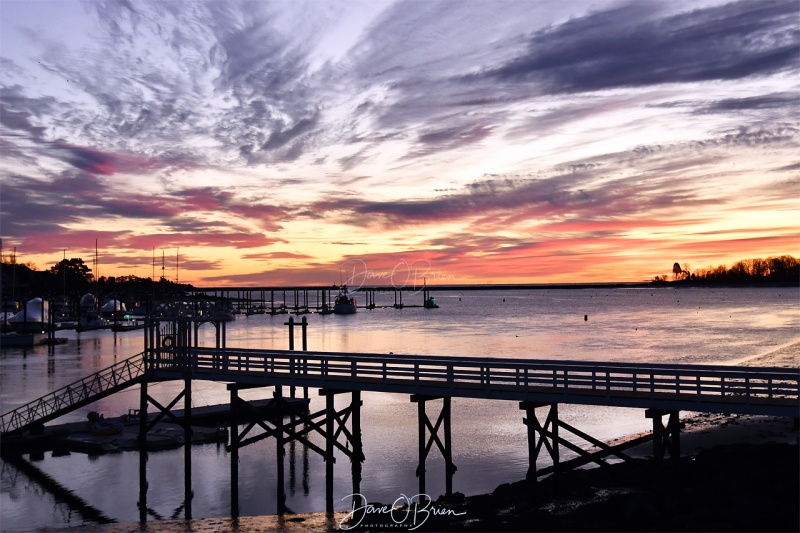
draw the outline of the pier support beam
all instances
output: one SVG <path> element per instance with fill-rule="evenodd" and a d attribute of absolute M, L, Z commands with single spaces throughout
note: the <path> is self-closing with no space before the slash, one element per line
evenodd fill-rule
<path fill-rule="evenodd" d="M 142 381 L 140 385 L 140 407 L 138 412 L 139 420 L 139 433 L 137 438 L 139 451 L 139 499 L 138 503 L 139 513 L 139 519 L 142 523 L 146 522 L 147 516 L 147 495 L 148 485 L 146 473 L 148 456 L 146 449 L 147 419 L 147 400 L 148 394 L 147 390 L 148 386 L 147 381 Z"/>
<path fill-rule="evenodd" d="M 529 466 L 526 475 L 526 479 L 535 481 L 537 477 L 537 461 L 542 447 L 544 446 L 553 461 L 553 471 L 557 470 L 559 465 L 558 432 L 558 405 L 527 402 L 522 402 L 518 405 L 527 413 L 522 422 L 527 426 L 529 461 Z M 548 411 L 543 424 L 539 421 L 535 410 L 539 407 L 549 407 Z"/>
<path fill-rule="evenodd" d="M 276 386 L 274 394 L 275 404 L 275 420 L 276 456 L 277 474 L 276 478 L 277 510 L 277 515 L 283 515 L 287 512 L 286 503 L 285 482 L 284 469 L 285 457 L 284 440 L 284 425 L 283 421 L 284 415 L 282 390 L 282 386 Z"/>
<path fill-rule="evenodd" d="M 186 520 L 192 519 L 192 501 L 193 497 L 192 482 L 192 468 L 191 454 L 192 438 L 191 415 L 192 406 L 191 389 L 192 379 L 188 376 L 184 381 L 184 438 L 184 505 L 184 515 Z"/>
<path fill-rule="evenodd" d="M 326 427 L 325 431 L 326 437 L 326 445 L 324 458 L 326 467 L 325 484 L 326 488 L 325 492 L 326 496 L 326 514 L 331 517 L 334 511 L 333 502 L 333 490 L 334 478 L 333 480 L 335 458 L 334 453 L 334 446 L 335 440 L 333 436 L 334 431 L 333 426 L 335 419 L 334 393 L 329 393 L 325 395 L 326 403 L 326 412 L 325 419 Z"/>
<path fill-rule="evenodd" d="M 649 409 L 645 411 L 645 417 L 653 419 L 653 455 L 654 459 L 663 459 L 668 450 L 672 459 L 678 459 L 680 456 L 680 428 L 679 411 L 666 411 L 654 409 Z M 669 416 L 666 427 L 663 422 L 663 416 Z"/>
<path fill-rule="evenodd" d="M 578 467 L 593 462 L 602 467 L 609 465 L 603 460 L 609 456 L 613 455 L 624 460 L 632 459 L 622 451 L 654 439 L 653 434 L 645 435 L 614 446 L 609 445 L 581 431 L 560 419 L 558 415 L 558 404 L 520 402 L 520 408 L 526 411 L 527 418 L 522 418 L 528 429 L 529 466 L 526 479 L 535 481 L 538 476 Z M 560 430 L 564 430 L 584 440 L 600 450 L 592 452 L 583 449 L 572 442 L 560 436 Z M 537 460 L 543 446 L 552 460 L 552 465 L 541 469 L 537 469 Z M 563 446 L 579 455 L 567 461 L 560 461 L 559 446 Z M 535 410 L 541 407 L 550 407 L 543 422 L 538 418 Z"/>
<path fill-rule="evenodd" d="M 452 484 L 453 476 L 457 469 L 452 460 L 451 425 L 451 397 L 441 397 L 443 401 L 441 411 L 434 425 L 426 413 L 426 403 L 440 398 L 431 396 L 411 395 L 411 401 L 418 404 L 419 457 L 419 464 L 415 473 L 419 479 L 419 494 L 426 494 L 426 487 L 425 464 L 434 442 L 445 460 L 445 496 L 452 496 Z M 442 428 L 442 438 L 439 437 L 439 428 Z"/>
<path fill-rule="evenodd" d="M 312 414 L 298 408 L 291 398 L 282 397 L 281 386 L 276 386 L 273 402 L 274 414 L 266 418 L 255 410 L 250 404 L 238 396 L 238 389 L 251 387 L 232 384 L 227 386 L 231 391 L 230 451 L 231 455 L 231 517 L 238 517 L 238 449 L 268 437 L 275 437 L 277 450 L 278 515 L 287 512 L 284 477 L 284 447 L 286 443 L 298 442 L 323 457 L 326 463 L 326 512 L 333 514 L 333 466 L 337 449 L 352 460 L 354 494 L 360 492 L 361 463 L 364 459 L 361 437 L 360 418 L 361 397 L 359 391 L 351 391 L 352 399 L 349 405 L 338 411 L 334 405 L 334 396 L 348 391 L 320 390 L 320 395 L 327 397 L 325 408 Z M 319 433 L 325 440 L 325 447 L 321 448 L 306 437 L 312 431 Z M 265 431 L 254 436 L 246 437 L 257 426 Z M 238 425 L 244 421 L 246 412 L 248 423 L 240 433 Z M 304 471 L 304 490 L 307 490 L 307 472 Z M 304 468 L 307 468 L 307 460 L 304 449 Z M 344 443 L 338 441 L 340 436 L 344 436 Z M 346 425 L 350 419 L 350 430 Z"/>
<path fill-rule="evenodd" d="M 230 444 L 228 448 L 230 455 L 230 465 L 231 469 L 230 476 L 230 484 L 231 506 L 230 510 L 231 518 L 236 519 L 239 515 L 239 496 L 238 492 L 239 484 L 238 475 L 239 453 L 239 434 L 238 425 L 240 417 L 238 408 L 239 404 L 238 391 L 237 387 L 230 387 L 230 418 L 229 422 Z"/>
<path fill-rule="evenodd" d="M 325 410 L 314 414 L 308 418 L 313 418 L 324 412 L 325 429 L 323 433 L 318 427 L 321 423 L 310 427 L 324 435 L 326 446 L 323 456 L 326 463 L 326 513 L 331 517 L 334 511 L 333 500 L 333 480 L 335 459 L 334 448 L 340 449 L 351 461 L 351 470 L 354 495 L 360 493 L 361 470 L 361 464 L 365 458 L 363 452 L 360 422 L 360 412 L 362 403 L 360 391 L 352 391 L 350 405 L 337 412 L 334 401 L 335 395 L 346 393 L 345 391 L 322 389 L 319 394 L 325 396 L 326 402 Z M 344 435 L 345 447 L 339 441 L 339 435 Z M 349 418 L 350 422 L 350 429 L 346 426 Z"/>
<path fill-rule="evenodd" d="M 147 452 L 147 433 L 166 416 L 174 423 L 182 427 L 184 432 L 184 514 L 186 519 L 192 519 L 192 508 L 191 501 L 193 497 L 191 469 L 191 442 L 192 438 L 191 417 L 191 389 L 192 379 L 188 374 L 184 381 L 184 388 L 166 407 L 149 395 L 147 382 L 143 380 L 140 386 L 140 407 L 138 412 L 139 422 L 138 444 L 140 456 L 139 461 L 140 488 L 139 503 L 140 521 L 145 522 L 147 514 L 147 490 L 146 465 L 148 457 Z M 184 414 L 183 421 L 179 420 L 170 410 L 182 399 L 184 403 Z M 150 421 L 147 407 L 152 404 L 157 408 L 158 412 L 154 419 Z"/>

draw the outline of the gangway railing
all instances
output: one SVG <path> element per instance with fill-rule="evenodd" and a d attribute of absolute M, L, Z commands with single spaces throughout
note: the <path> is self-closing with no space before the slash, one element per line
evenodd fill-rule
<path fill-rule="evenodd" d="M 0 434 L 7 435 L 18 433 L 44 423 L 135 384 L 139 382 L 145 372 L 143 352 L 138 354 L 63 387 L 0 416 Z"/>
<path fill-rule="evenodd" d="M 176 378 L 187 372 L 197 379 L 259 384 L 265 383 L 338 389 L 511 400 L 534 402 L 572 403 L 660 409 L 747 413 L 797 417 L 800 410 L 800 368 L 740 367 L 717 365 L 645 364 L 581 361 L 531 360 L 505 358 L 264 350 L 201 348 L 147 351 L 148 369 L 165 378 Z"/>

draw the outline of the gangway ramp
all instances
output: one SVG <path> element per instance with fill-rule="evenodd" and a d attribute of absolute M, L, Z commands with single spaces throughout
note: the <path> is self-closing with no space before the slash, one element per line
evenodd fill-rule
<path fill-rule="evenodd" d="M 144 354 L 140 353 L 63 387 L 0 416 L 0 438 L 20 433 L 38 426 L 138 383 L 143 379 L 145 372 Z"/>

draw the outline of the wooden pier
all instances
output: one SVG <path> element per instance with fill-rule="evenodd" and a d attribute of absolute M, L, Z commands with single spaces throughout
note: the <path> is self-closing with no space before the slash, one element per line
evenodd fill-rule
<path fill-rule="evenodd" d="M 360 493 L 361 464 L 364 459 L 361 437 L 362 392 L 406 394 L 417 405 L 419 444 L 419 494 L 425 494 L 427 457 L 435 444 L 444 458 L 446 495 L 452 494 L 456 466 L 452 458 L 452 397 L 517 401 L 527 430 L 529 457 L 528 478 L 534 480 L 543 475 L 589 463 L 603 464 L 610 456 L 627 460 L 626 448 L 652 441 L 654 459 L 680 456 L 680 411 L 753 414 L 797 418 L 800 411 L 800 369 L 689 365 L 511 359 L 503 358 L 324 352 L 306 351 L 306 320 L 299 324 L 289 319 L 290 346 L 294 348 L 294 325 L 302 326 L 303 350 L 258 350 L 227 347 L 224 320 L 183 318 L 167 320 L 150 319 L 144 331 L 144 352 L 0 417 L 2 438 L 40 428 L 44 422 L 131 385 L 140 385 L 139 430 L 141 520 L 146 521 L 146 439 L 157 423 L 166 417 L 182 427 L 185 433 L 185 517 L 191 518 L 191 461 L 192 381 L 201 380 L 226 383 L 230 394 L 228 418 L 231 431 L 227 448 L 231 455 L 231 517 L 238 516 L 239 449 L 267 437 L 276 439 L 278 513 L 285 512 L 284 473 L 284 445 L 298 442 L 324 459 L 326 466 L 326 512 L 333 513 L 333 473 L 336 451 L 350 459 L 354 495 Z M 616 446 L 607 445 L 559 418 L 559 404 L 576 404 L 639 408 L 653 421 L 652 433 Z M 241 389 L 272 388 L 273 417 L 244 416 L 257 408 L 239 396 Z M 162 405 L 148 394 L 148 383 L 182 379 L 184 388 L 167 406 Z M 298 408 L 295 396 L 300 389 L 306 399 L 310 388 L 326 399 L 323 408 L 315 412 Z M 213 347 L 198 346 L 198 328 L 210 324 L 217 329 Z M 537 470 L 537 461 L 542 453 L 548 454 L 553 465 Z M 333 400 L 336 395 L 349 396 L 349 402 L 337 409 Z M 574 444 L 575 436 L 598 450 L 592 452 Z M 561 448 L 575 452 L 576 458 L 561 461 Z M 182 420 L 174 416 L 174 407 L 181 401 L 184 407 Z M 322 437 L 324 447 L 308 438 L 313 432 Z M 155 408 L 155 416 L 148 415 L 149 407 Z"/>
<path fill-rule="evenodd" d="M 324 313 L 333 307 L 335 297 L 339 290 L 339 286 L 302 286 L 298 287 L 261 287 L 239 288 L 234 287 L 198 288 L 193 289 L 190 299 L 210 300 L 229 303 L 235 310 L 248 316 L 263 314 L 291 314 Z M 432 288 L 425 285 L 413 286 L 363 287 L 351 288 L 357 299 L 357 308 L 369 310 L 383 308 L 422 308 L 429 307 L 425 303 L 429 299 Z M 386 294 L 386 302 L 379 304 L 376 299 L 378 294 Z M 436 290 L 443 290 L 448 287 L 436 287 Z"/>

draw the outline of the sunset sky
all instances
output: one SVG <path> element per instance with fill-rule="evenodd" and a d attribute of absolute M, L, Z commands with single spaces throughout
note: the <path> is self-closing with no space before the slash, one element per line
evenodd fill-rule
<path fill-rule="evenodd" d="M 352 283 L 397 284 L 427 276 L 429 283 L 526 283 L 644 280 L 671 272 L 674 261 L 694 269 L 783 254 L 800 257 L 800 9 L 797 0 L 589 2 L 513 0 L 405 1 L 58 1 L 0 0 L 0 229 L 5 257 L 16 246 L 17 260 L 48 269 L 67 255 L 92 264 L 97 241 L 100 276 L 134 274 L 143 277 L 160 274 L 163 253 L 166 277 L 203 286 Z"/>

